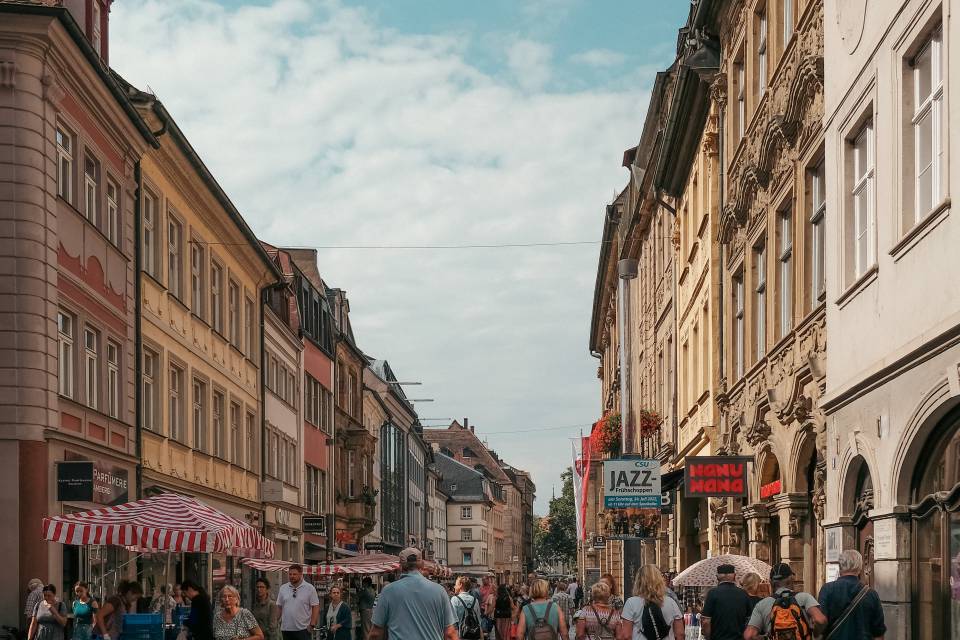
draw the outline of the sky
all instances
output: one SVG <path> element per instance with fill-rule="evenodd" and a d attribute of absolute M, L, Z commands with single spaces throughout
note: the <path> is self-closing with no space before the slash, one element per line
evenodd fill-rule
<path fill-rule="evenodd" d="M 320 247 L 318 265 L 327 284 L 347 290 L 356 340 L 364 353 L 388 360 L 400 380 L 423 382 L 405 390 L 410 398 L 434 400 L 415 404 L 426 427 L 466 417 L 493 449 L 510 464 L 530 471 L 537 486 L 536 513 L 545 513 L 562 470 L 571 463 L 571 438 L 598 418 L 601 409 L 597 362 L 588 352 L 588 335 L 605 207 L 628 181 L 621 154 L 638 142 L 655 72 L 671 65 L 688 0 L 277 0 L 123 0 L 111 10 L 111 65 L 127 80 L 158 95 L 260 239 L 276 245 Z M 342 248 L 550 243 L 583 243 L 552 246 L 452 249 Z"/>

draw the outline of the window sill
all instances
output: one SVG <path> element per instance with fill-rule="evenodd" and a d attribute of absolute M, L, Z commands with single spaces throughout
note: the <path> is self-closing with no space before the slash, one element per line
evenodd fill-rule
<path fill-rule="evenodd" d="M 888 252 L 896 263 L 907 254 L 925 237 L 944 220 L 948 217 L 951 207 L 951 199 L 947 197 L 920 221 L 911 228 L 897 244 Z"/>
<path fill-rule="evenodd" d="M 862 291 L 866 289 L 877 279 L 879 270 L 878 265 L 874 264 L 871 268 L 846 289 L 835 302 L 838 307 L 842 309 L 861 293 Z"/>
<path fill-rule="evenodd" d="M 165 285 L 155 276 L 148 271 L 142 268 L 141 273 L 145 276 L 157 286 L 167 292 Z"/>
<path fill-rule="evenodd" d="M 112 247 L 128 264 L 132 260 L 126 255 L 120 247 L 120 243 L 112 240 L 107 236 L 105 232 L 96 225 L 81 211 L 73 204 L 58 194 L 56 199 L 64 204 L 68 207 L 78 216 L 104 240 L 108 246 Z"/>
<path fill-rule="evenodd" d="M 189 307 L 174 293 L 168 290 L 167 289 L 167 294 L 168 300 L 172 301 L 184 311 L 189 312 Z"/>

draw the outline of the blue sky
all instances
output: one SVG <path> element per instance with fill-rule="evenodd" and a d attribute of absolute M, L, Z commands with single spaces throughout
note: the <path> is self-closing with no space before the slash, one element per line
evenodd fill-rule
<path fill-rule="evenodd" d="M 275 0 L 246 3 L 205 0 L 123 0 L 111 10 L 111 64 L 134 85 L 156 92 L 259 237 L 280 246 L 433 245 L 599 240 L 605 207 L 627 182 L 621 153 L 638 141 L 655 72 L 672 63 L 677 31 L 688 13 L 688 2 L 577 0 L 482 1 L 400 0 L 345 1 Z M 322 249 L 318 268 L 329 284 L 348 291 L 354 330 L 361 349 L 387 361 L 401 379 L 423 381 L 412 395 L 436 400 L 420 407 L 423 418 L 468 418 L 508 462 L 531 471 L 538 486 L 537 511 L 542 513 L 570 458 L 569 439 L 596 419 L 601 407 L 595 360 L 588 355 L 587 343 L 599 245 L 422 251 Z"/>

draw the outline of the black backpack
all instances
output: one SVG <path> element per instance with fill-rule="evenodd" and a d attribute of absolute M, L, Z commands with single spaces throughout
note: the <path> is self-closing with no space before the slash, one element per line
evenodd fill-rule
<path fill-rule="evenodd" d="M 670 631 L 670 625 L 665 620 L 660 606 L 655 603 L 649 601 L 645 603 L 642 613 L 640 623 L 640 631 L 647 640 L 661 640 L 667 637 Z"/>
<path fill-rule="evenodd" d="M 474 599 L 473 605 L 468 607 L 460 595 L 455 595 L 464 607 L 464 616 L 460 623 L 458 631 L 461 640 L 481 640 L 483 636 L 481 625 L 475 609 L 477 600 Z"/>

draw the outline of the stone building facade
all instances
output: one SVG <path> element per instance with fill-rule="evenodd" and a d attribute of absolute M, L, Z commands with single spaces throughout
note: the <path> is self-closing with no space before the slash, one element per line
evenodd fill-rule
<path fill-rule="evenodd" d="M 3 425 L 0 454 L 3 472 L 5 515 L 0 530 L 0 542 L 7 553 L 6 578 L 0 586 L 0 623 L 22 627 L 22 588 L 31 577 L 41 576 L 61 588 L 81 578 L 95 582 L 123 574 L 128 555 L 125 549 L 80 550 L 42 542 L 37 537 L 43 516 L 100 507 L 135 498 L 140 490 L 138 471 L 136 314 L 137 310 L 136 222 L 140 158 L 157 142 L 107 68 L 109 2 L 87 2 L 56 6 L 51 3 L 0 2 L 0 245 L 5 277 L 0 280 L 0 353 L 5 364 L 0 379 Z M 58 496 L 57 471 L 61 464 L 84 463 L 96 486 L 93 496 Z"/>
<path fill-rule="evenodd" d="M 960 487 L 957 464 L 960 427 L 960 302 L 955 281 L 960 224 L 951 209 L 952 188 L 957 183 L 960 134 L 949 114 L 956 91 L 951 71 L 960 65 L 960 52 L 952 43 L 960 33 L 952 2 L 888 1 L 860 3 L 825 1 L 825 166 L 827 201 L 826 321 L 832 337 L 827 348 L 829 371 L 822 407 L 827 417 L 826 561 L 833 570 L 840 550 L 857 548 L 866 556 L 866 577 L 878 591 L 885 608 L 888 637 L 925 639 L 955 637 L 960 633 L 957 591 L 960 551 L 957 535 Z"/>

